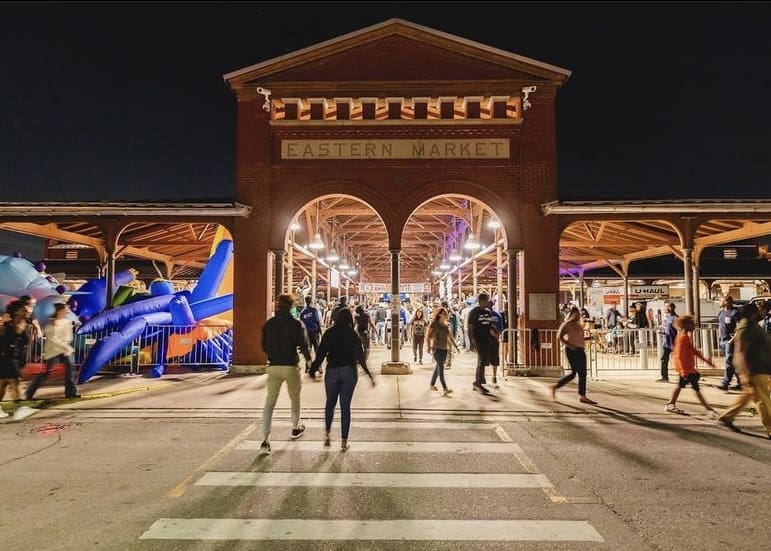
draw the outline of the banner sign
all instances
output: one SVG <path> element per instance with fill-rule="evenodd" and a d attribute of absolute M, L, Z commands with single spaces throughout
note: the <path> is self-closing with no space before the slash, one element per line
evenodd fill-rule
<path fill-rule="evenodd" d="M 360 284 L 360 289 L 362 293 L 391 293 L 391 283 L 375 283 L 365 282 Z M 424 294 L 429 292 L 428 285 L 424 283 L 401 283 L 399 286 L 400 293 Z"/>

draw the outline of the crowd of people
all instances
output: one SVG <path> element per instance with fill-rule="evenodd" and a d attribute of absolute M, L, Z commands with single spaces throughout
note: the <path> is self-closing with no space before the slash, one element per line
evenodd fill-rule
<path fill-rule="evenodd" d="M 310 296 L 304 296 L 304 308 L 297 309 L 295 295 L 283 294 L 278 297 L 275 315 L 263 326 L 262 347 L 268 358 L 266 399 L 263 412 L 261 452 L 266 454 L 271 452 L 270 438 L 273 412 L 281 386 L 286 383 L 292 410 L 292 439 L 300 438 L 305 430 L 300 418 L 301 356 L 305 359 L 305 372 L 310 379 L 315 380 L 323 374 L 326 395 L 325 414 L 325 446 L 331 446 L 331 430 L 335 412 L 339 403 L 341 423 L 341 450 L 347 450 L 351 421 L 351 403 L 361 369 L 375 386 L 375 379 L 367 364 L 370 346 L 374 344 L 389 344 L 387 320 L 391 311 L 382 304 L 351 306 L 344 295 L 333 306 L 322 302 L 317 307 Z M 459 310 L 447 301 L 431 304 L 401 305 L 399 316 L 401 320 L 397 330 L 399 342 L 411 342 L 414 362 L 423 364 L 425 350 L 434 365 L 429 385 L 430 390 L 439 391 L 436 382 L 440 383 L 443 395 L 449 397 L 453 392 L 446 380 L 445 370 L 451 366 L 453 352 L 460 353 L 462 348 L 477 353 L 477 367 L 472 390 L 490 395 L 485 376 L 486 367 L 492 366 L 492 384 L 497 387 L 497 369 L 500 364 L 498 350 L 499 339 L 506 326 L 506 316 L 493 310 L 487 293 L 479 293 L 476 304 L 461 303 Z"/>
<path fill-rule="evenodd" d="M 35 299 L 27 294 L 7 304 L 0 326 L 0 400 L 4 399 L 6 391 L 9 390 L 14 406 L 14 420 L 19 420 L 36 413 L 39 409 L 23 404 L 20 386 L 22 370 L 26 364 L 30 345 L 37 339 L 43 338 L 43 370 L 27 385 L 24 395 L 27 401 L 31 401 L 40 385 L 50 376 L 56 363 L 64 365 L 64 389 L 66 398 L 80 398 L 75 384 L 72 361 L 73 347 L 73 323 L 67 318 L 68 306 L 63 303 L 54 304 L 54 315 L 45 322 L 42 328 L 38 320 L 34 319 Z M 8 417 L 9 413 L 0 408 L 0 418 Z"/>

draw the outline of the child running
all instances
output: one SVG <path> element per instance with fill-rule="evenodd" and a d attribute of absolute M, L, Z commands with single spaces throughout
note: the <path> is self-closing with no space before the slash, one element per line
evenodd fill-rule
<path fill-rule="evenodd" d="M 673 324 L 677 330 L 673 353 L 675 368 L 679 375 L 678 385 L 674 390 L 671 398 L 665 407 L 666 411 L 674 413 L 686 413 L 675 405 L 682 389 L 690 383 L 700 402 L 708 411 L 713 418 L 717 418 L 717 413 L 706 401 L 700 391 L 699 382 L 701 375 L 696 366 L 696 357 L 700 358 L 714 369 L 715 366 L 709 359 L 705 358 L 699 350 L 694 347 L 689 334 L 695 330 L 695 324 L 693 316 L 687 314 L 677 317 Z"/>

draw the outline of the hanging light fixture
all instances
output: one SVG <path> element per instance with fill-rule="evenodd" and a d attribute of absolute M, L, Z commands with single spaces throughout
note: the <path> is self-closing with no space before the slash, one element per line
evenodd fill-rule
<path fill-rule="evenodd" d="M 493 217 L 489 221 L 487 225 L 489 228 L 493 229 L 497 229 L 501 227 L 501 225 L 498 219 Z"/>
<path fill-rule="evenodd" d="M 347 256 L 345 242 L 345 234 L 342 238 L 343 240 L 343 244 L 341 250 L 342 250 L 342 254 L 339 266 L 340 270 L 345 271 L 351 267 L 347 261 Z"/>
<path fill-rule="evenodd" d="M 471 230 L 465 244 L 464 248 L 468 250 L 477 250 L 481 248 L 481 246 L 479 242 L 475 236 L 472 229 Z M 469 212 L 470 216 L 469 221 L 469 228 L 473 228 L 473 209 L 470 200 L 469 203 Z"/>
<path fill-rule="evenodd" d="M 317 202 L 316 228 L 316 232 L 313 239 L 308 247 L 313 250 L 319 250 L 325 248 L 325 246 L 320 234 L 319 229 L 320 202 Z"/>
<path fill-rule="evenodd" d="M 460 253 L 457 248 L 453 248 L 449 256 L 449 260 L 455 262 L 456 262 L 462 259 L 462 255 Z"/>
<path fill-rule="evenodd" d="M 328 255 L 327 254 L 326 260 L 331 263 L 337 262 L 340 258 L 334 246 L 335 219 L 333 216 L 332 223 L 332 231 L 331 244 L 331 248 Z"/>
<path fill-rule="evenodd" d="M 300 224 L 296 221 L 298 220 L 293 220 L 291 224 L 290 225 L 290 230 L 295 231 L 300 230 L 301 228 Z"/>
<path fill-rule="evenodd" d="M 474 235 L 473 232 L 470 232 L 465 244 L 465 248 L 469 250 L 477 250 L 481 248 L 481 246 L 479 242 Z"/>

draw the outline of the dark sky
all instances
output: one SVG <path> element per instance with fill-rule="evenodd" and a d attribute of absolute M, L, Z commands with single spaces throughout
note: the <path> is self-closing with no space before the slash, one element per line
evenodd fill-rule
<path fill-rule="evenodd" d="M 771 3 L 644 3 L 400 2 L 78 3 L 0 3 L 0 201 L 43 200 L 170 200 L 233 199 L 235 100 L 221 75 L 395 17 L 401 18 L 574 71 L 558 95 L 560 199 L 768 198 L 771 166 Z"/>

